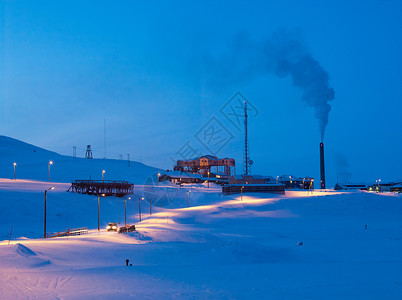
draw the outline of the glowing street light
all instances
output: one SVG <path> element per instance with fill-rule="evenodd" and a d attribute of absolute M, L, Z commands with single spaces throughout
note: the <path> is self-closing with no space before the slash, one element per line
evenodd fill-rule
<path fill-rule="evenodd" d="M 16 180 L 16 164 L 17 166 L 16 162 L 13 163 L 14 173 L 14 180 Z"/>
<path fill-rule="evenodd" d="M 45 194 L 44 211 L 44 238 L 46 238 L 46 223 L 47 207 L 47 193 L 49 190 L 53 190 L 55 188 L 53 187 L 48 188 L 50 189 L 45 190 Z"/>
<path fill-rule="evenodd" d="M 292 188 L 292 183 L 291 176 L 289 176 L 290 184 L 290 191 Z"/>
<path fill-rule="evenodd" d="M 159 184 L 159 179 L 161 174 L 160 173 L 156 174 L 158 175 L 157 187 Z"/>
<path fill-rule="evenodd" d="M 50 166 L 53 165 L 53 161 L 51 159 L 48 164 L 48 169 L 49 181 L 50 183 Z"/>
<path fill-rule="evenodd" d="M 208 190 L 209 188 L 209 182 L 210 172 L 208 170 Z"/>
<path fill-rule="evenodd" d="M 102 182 L 104 182 L 104 175 L 106 171 L 104 170 L 102 170 Z"/>
<path fill-rule="evenodd" d="M 276 180 L 276 184 L 278 184 L 279 176 L 277 176 Z"/>
<path fill-rule="evenodd" d="M 242 186 L 241 189 L 241 202 L 242 200 L 242 193 L 244 186 Z"/>

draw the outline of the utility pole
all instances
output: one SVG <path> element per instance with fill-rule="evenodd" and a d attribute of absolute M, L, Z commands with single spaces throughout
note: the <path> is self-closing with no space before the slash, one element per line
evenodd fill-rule
<path fill-rule="evenodd" d="M 106 119 L 104 119 L 104 153 L 105 151 L 104 155 L 104 159 L 106 159 Z"/>
<path fill-rule="evenodd" d="M 46 240 L 46 223 L 47 207 L 47 190 L 45 190 L 45 195 L 44 210 L 44 237 Z"/>
<path fill-rule="evenodd" d="M 245 139 L 244 143 L 245 141 L 244 147 L 245 145 L 244 154 L 244 175 L 248 175 L 250 170 L 249 171 L 250 165 L 249 149 L 248 142 L 248 122 L 247 107 L 247 103 L 248 102 L 244 101 L 244 121 Z"/>

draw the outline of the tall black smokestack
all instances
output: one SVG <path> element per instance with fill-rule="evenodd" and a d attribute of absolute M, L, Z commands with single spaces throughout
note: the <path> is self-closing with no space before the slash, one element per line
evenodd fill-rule
<path fill-rule="evenodd" d="M 326 188 L 325 179 L 325 173 L 324 156 L 324 146 L 322 141 L 320 144 L 320 174 L 321 178 L 320 187 L 321 189 L 325 189 Z"/>

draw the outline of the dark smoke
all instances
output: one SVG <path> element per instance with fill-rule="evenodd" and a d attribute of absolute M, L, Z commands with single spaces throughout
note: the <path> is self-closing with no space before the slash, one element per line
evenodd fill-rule
<path fill-rule="evenodd" d="M 293 85 L 302 91 L 302 100 L 315 110 L 315 115 L 319 122 L 322 141 L 324 139 L 325 129 L 328 123 L 328 117 L 331 107 L 328 102 L 334 99 L 334 90 L 329 83 L 329 75 L 315 58 L 314 59 L 303 43 L 299 33 L 281 30 L 275 33 L 269 38 L 261 42 L 252 42 L 247 35 L 238 35 L 234 40 L 229 47 L 229 51 L 223 55 L 220 59 L 208 58 L 207 63 L 208 71 L 215 74 L 214 85 L 231 84 L 236 84 L 251 79 L 259 74 L 272 73 L 280 77 L 284 77 L 291 76 Z"/>

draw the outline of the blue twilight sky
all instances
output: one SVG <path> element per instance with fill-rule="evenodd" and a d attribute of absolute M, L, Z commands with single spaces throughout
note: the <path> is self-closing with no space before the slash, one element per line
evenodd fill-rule
<path fill-rule="evenodd" d="M 92 145 L 95 157 L 102 158 L 104 154 L 104 121 L 106 125 L 106 150 L 108 158 L 128 157 L 161 168 L 172 168 L 172 161 L 193 152 L 236 158 L 238 174 L 243 171 L 243 132 L 222 113 L 234 107 L 230 99 L 238 92 L 245 96 L 256 111 L 250 111 L 249 123 L 250 153 L 254 163 L 252 173 L 274 176 L 284 174 L 319 177 L 319 161 L 320 125 L 316 109 L 302 99 L 316 87 L 334 88 L 335 98 L 327 102 L 332 106 L 324 138 L 327 180 L 331 187 L 337 180 L 359 182 L 402 178 L 402 53 L 402 1 L 297 1 L 7 1 L 0 1 L 0 134 L 13 137 L 64 154 L 72 155 L 72 147 L 76 145 L 78 156 L 84 156 L 87 143 Z M 315 71 L 306 73 L 302 64 L 296 64 L 301 57 L 306 58 Z M 291 70 L 278 71 L 278 65 L 283 66 L 283 55 L 291 65 Z M 322 97 L 312 97 L 320 103 Z"/>

